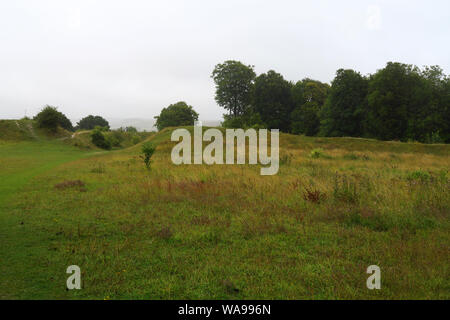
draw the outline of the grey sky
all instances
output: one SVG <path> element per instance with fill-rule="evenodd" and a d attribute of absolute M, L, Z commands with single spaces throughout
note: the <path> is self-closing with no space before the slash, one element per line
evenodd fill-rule
<path fill-rule="evenodd" d="M 0 5 L 0 118 L 21 118 L 26 110 L 31 117 L 45 104 L 55 105 L 72 120 L 92 113 L 115 118 L 153 118 L 164 107 L 181 99 L 193 105 L 203 120 L 219 119 L 224 112 L 214 101 L 214 85 L 209 75 L 216 64 L 232 58 L 254 66 L 258 74 L 273 69 L 290 81 L 309 77 L 330 83 L 338 68 L 353 68 L 365 74 L 374 72 L 388 61 L 397 61 L 419 65 L 440 65 L 446 73 L 450 73 L 450 0 L 335 1 L 244 1 L 193 1 L 79 0 L 73 1 L 51 0 L 1 0 Z"/>

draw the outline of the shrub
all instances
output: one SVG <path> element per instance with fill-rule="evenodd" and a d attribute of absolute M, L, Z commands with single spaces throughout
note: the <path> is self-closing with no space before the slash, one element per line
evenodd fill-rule
<path fill-rule="evenodd" d="M 113 148 L 114 147 L 120 147 L 121 145 L 121 143 L 119 139 L 114 135 L 109 135 L 107 138 L 107 140 Z"/>
<path fill-rule="evenodd" d="M 133 135 L 132 141 L 133 145 L 134 145 L 138 144 L 141 140 L 139 136 L 135 135 L 134 137 Z"/>
<path fill-rule="evenodd" d="M 108 139 L 113 147 L 121 147 L 123 142 L 126 140 L 126 134 L 122 128 L 119 129 L 110 131 L 108 135 Z"/>
<path fill-rule="evenodd" d="M 144 160 L 144 162 L 148 170 L 149 169 L 150 171 L 151 158 L 154 153 L 156 149 L 154 145 L 152 143 L 148 142 L 142 146 L 142 150 L 143 156 L 140 157 Z"/>
<path fill-rule="evenodd" d="M 107 126 L 102 126 L 96 125 L 94 128 L 94 130 L 98 130 L 102 132 L 106 132 L 109 131 L 109 127 Z"/>
<path fill-rule="evenodd" d="M 111 142 L 105 138 L 105 137 L 101 130 L 97 129 L 95 129 L 92 133 L 91 135 L 92 143 L 98 147 L 103 149 L 110 150 L 111 148 Z"/>

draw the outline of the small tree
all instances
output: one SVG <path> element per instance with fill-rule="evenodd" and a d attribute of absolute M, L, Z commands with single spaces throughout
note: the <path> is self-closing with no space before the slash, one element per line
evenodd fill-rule
<path fill-rule="evenodd" d="M 198 120 L 198 114 L 193 108 L 182 101 L 180 101 L 165 108 L 161 111 L 160 115 L 155 117 L 156 121 L 156 127 L 161 130 L 167 127 L 178 126 L 193 125 L 196 120 Z"/>
<path fill-rule="evenodd" d="M 150 170 L 151 158 L 154 153 L 156 149 L 154 145 L 152 143 L 148 142 L 146 143 L 144 143 L 142 147 L 142 151 L 143 155 L 141 155 L 142 160 L 143 159 L 147 169 Z"/>
<path fill-rule="evenodd" d="M 96 126 L 105 127 L 109 130 L 110 127 L 108 121 L 103 118 L 104 117 L 98 116 L 88 115 L 90 116 L 85 117 L 78 122 L 76 128 L 82 130 L 91 130 L 95 128 Z"/>
<path fill-rule="evenodd" d="M 58 111 L 56 107 L 46 105 L 34 118 L 37 122 L 39 128 L 43 128 L 48 129 L 54 132 L 57 130 L 58 126 L 60 126 L 65 129 L 71 131 L 73 130 L 72 124 L 68 118 L 62 113 Z"/>

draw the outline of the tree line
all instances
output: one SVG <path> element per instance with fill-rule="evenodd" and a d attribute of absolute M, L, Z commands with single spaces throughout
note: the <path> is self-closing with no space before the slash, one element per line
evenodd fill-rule
<path fill-rule="evenodd" d="M 425 67 L 421 69 L 415 66 L 396 62 L 388 62 L 386 66 L 374 74 L 364 75 L 352 69 L 339 69 L 331 84 L 308 78 L 295 82 L 288 81 L 280 74 L 272 70 L 257 76 L 252 65 L 245 65 L 238 61 L 228 60 L 221 64 L 216 65 L 211 75 L 216 85 L 215 99 L 218 105 L 227 110 L 222 125 L 229 128 L 259 128 L 278 129 L 282 132 L 312 136 L 376 138 L 382 140 L 418 141 L 428 143 L 450 143 L 450 77 L 438 66 Z M 80 120 L 74 128 L 66 116 L 53 107 L 47 105 L 35 118 L 40 126 L 55 130 L 59 126 L 70 131 L 83 129 L 90 130 L 97 128 L 109 129 L 109 124 L 103 117 L 90 115 Z M 155 117 L 158 130 L 171 126 L 192 125 L 198 118 L 198 113 L 187 103 L 181 101 L 162 109 L 160 115 Z"/>
<path fill-rule="evenodd" d="M 245 65 L 238 61 L 229 60 L 215 66 L 211 76 L 216 84 L 215 101 L 229 112 L 224 115 L 223 126 L 233 128 L 255 127 L 260 128 L 279 129 L 283 132 L 311 136 L 341 137 L 345 136 L 407 141 L 411 140 L 429 143 L 450 142 L 450 77 L 438 66 L 425 67 L 421 69 L 415 66 L 396 62 L 389 62 L 385 67 L 370 75 L 364 75 L 352 69 L 339 69 L 330 85 L 319 81 L 307 78 L 297 82 L 288 81 L 280 74 L 272 70 L 257 76 L 252 65 Z"/>
<path fill-rule="evenodd" d="M 109 130 L 110 126 L 107 120 L 100 116 L 89 115 L 81 119 L 74 128 L 72 123 L 65 114 L 57 110 L 57 108 L 49 105 L 47 105 L 38 113 L 37 113 L 33 119 L 38 123 L 38 127 L 47 129 L 51 131 L 56 131 L 59 126 L 64 129 L 72 132 L 78 130 L 91 130 L 97 127 L 105 128 L 105 129 Z"/>

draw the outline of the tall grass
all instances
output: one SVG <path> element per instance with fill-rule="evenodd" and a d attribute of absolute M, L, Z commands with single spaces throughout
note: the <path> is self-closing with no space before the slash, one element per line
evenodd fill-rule
<path fill-rule="evenodd" d="M 425 146 L 418 144 L 401 144 L 360 139 L 334 138 L 312 138 L 282 135 L 280 141 L 282 160 L 279 174 L 275 176 L 259 176 L 259 166 L 241 165 L 230 166 L 172 165 L 169 152 L 175 144 L 169 141 L 171 129 L 167 129 L 149 139 L 158 146 L 152 158 L 152 171 L 147 170 L 139 157 L 141 146 L 69 162 L 36 178 L 7 202 L 3 215 L 3 239 L 9 243 L 5 256 L 10 263 L 0 269 L 12 280 L 0 282 L 0 298 L 52 298 L 237 299 L 311 299 L 450 298 L 448 288 L 449 220 L 450 206 L 448 168 L 450 164 L 448 146 Z M 82 272 L 83 290 L 65 291 L 65 268 L 72 264 L 80 265 Z M 366 288 L 366 268 L 374 263 L 382 269 L 382 290 L 372 292 Z M 83 181 L 83 188 L 54 188 L 58 184 L 67 185 L 67 181 Z M 326 156 L 311 157 L 311 152 L 320 148 Z"/>

